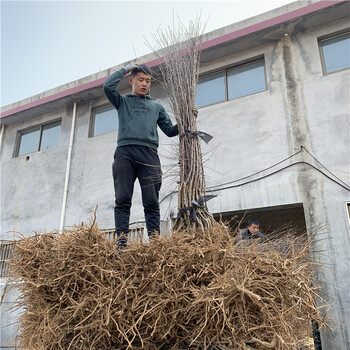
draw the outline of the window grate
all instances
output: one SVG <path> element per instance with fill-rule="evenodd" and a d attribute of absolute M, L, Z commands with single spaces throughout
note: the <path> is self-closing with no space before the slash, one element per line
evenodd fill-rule
<path fill-rule="evenodd" d="M 131 228 L 128 235 L 128 238 L 131 240 L 138 241 L 140 240 L 140 236 L 143 237 L 147 231 L 145 226 L 139 226 Z M 116 239 L 117 237 L 117 235 L 114 229 L 112 230 L 101 230 L 101 231 L 105 236 L 107 239 L 112 240 Z"/>
<path fill-rule="evenodd" d="M 1 242 L 0 245 L 0 277 L 8 277 L 9 275 L 9 266 L 7 262 L 7 260 L 11 259 L 14 250 L 15 244 L 15 242 L 11 241 L 7 242 Z"/>

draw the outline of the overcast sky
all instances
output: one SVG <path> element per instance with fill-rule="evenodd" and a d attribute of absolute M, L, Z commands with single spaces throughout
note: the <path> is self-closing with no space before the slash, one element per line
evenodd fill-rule
<path fill-rule="evenodd" d="M 199 1 L 14 1 L 1 1 L 1 106 L 9 104 L 111 67 L 151 52 L 145 40 L 152 42 L 152 34 L 156 33 L 159 27 L 172 26 L 174 17 L 177 25 L 177 16 L 187 26 L 190 20 L 194 20 L 201 12 L 202 22 L 207 22 L 205 32 L 211 31 L 284 5 L 294 1 L 266 0 Z"/>

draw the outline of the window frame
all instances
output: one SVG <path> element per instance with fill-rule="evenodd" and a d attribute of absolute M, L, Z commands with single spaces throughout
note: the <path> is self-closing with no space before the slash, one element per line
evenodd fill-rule
<path fill-rule="evenodd" d="M 54 124 L 58 124 L 62 127 L 62 118 L 58 118 L 51 121 L 38 124 L 34 126 L 31 126 L 27 128 L 19 130 L 17 130 L 16 137 L 15 145 L 13 154 L 13 158 L 17 158 L 19 157 L 26 156 L 30 154 L 42 151 L 44 150 L 40 150 L 42 140 L 43 128 L 50 125 Z M 22 138 L 22 135 L 27 134 L 38 129 L 39 127 L 39 137 L 36 151 L 31 152 L 20 155 L 19 154 L 20 147 Z M 59 142 L 60 144 L 61 133 L 60 131 Z M 58 144 L 57 148 L 60 145 Z"/>
<path fill-rule="evenodd" d="M 350 201 L 346 201 L 348 202 L 345 202 L 345 208 L 348 221 L 348 226 L 350 229 Z"/>
<path fill-rule="evenodd" d="M 225 101 L 230 101 L 249 96 L 263 92 L 267 91 L 268 90 L 267 79 L 267 75 L 265 61 L 264 57 L 262 57 L 258 59 L 253 60 L 255 61 L 250 61 L 243 64 L 237 65 L 234 66 L 226 69 L 226 75 L 225 73 L 227 85 L 226 92 L 227 90 L 227 100 Z M 232 99 L 228 99 L 228 86 L 227 71 L 232 70 L 230 69 L 238 68 L 242 67 L 247 66 L 254 63 L 261 62 L 259 61 L 263 61 L 264 74 L 265 86 L 265 90 L 260 91 L 251 93 L 246 95 L 240 96 Z"/>
<path fill-rule="evenodd" d="M 90 114 L 90 123 L 88 133 L 88 137 L 90 138 L 99 136 L 110 133 L 111 132 L 117 132 L 119 128 L 119 120 L 118 123 L 118 129 L 109 131 L 108 132 L 96 135 L 94 135 L 95 123 L 96 113 L 100 110 L 104 109 L 109 108 L 113 109 L 118 113 L 114 106 L 113 106 L 109 103 L 105 103 L 107 104 L 100 105 L 92 108 Z"/>
<path fill-rule="evenodd" d="M 224 72 L 225 97 L 226 98 L 222 101 L 217 102 L 203 106 L 202 106 L 198 108 L 203 108 L 226 102 L 235 100 L 249 96 L 268 91 L 268 81 L 267 77 L 266 64 L 264 55 L 259 55 L 258 57 L 250 58 L 246 60 L 239 62 L 237 62 L 222 69 L 216 70 L 206 74 L 200 75 L 199 79 L 205 78 L 218 73 Z M 263 61 L 265 85 L 266 89 L 262 91 L 256 92 L 246 95 L 242 96 L 232 99 L 228 99 L 228 83 L 227 72 L 232 69 L 246 66 L 260 61 Z"/>
<path fill-rule="evenodd" d="M 317 40 L 319 51 L 321 64 L 323 76 L 324 76 L 344 71 L 350 69 L 350 67 L 345 68 L 331 72 L 327 72 L 324 54 L 322 44 L 322 42 L 340 37 L 345 35 L 350 34 L 350 28 L 347 28 L 347 29 L 339 31 L 334 33 L 319 37 Z"/>
<path fill-rule="evenodd" d="M 197 108 L 203 108 L 208 106 L 212 106 L 220 103 L 227 102 L 227 95 L 228 97 L 227 90 L 227 83 L 226 70 L 227 70 L 226 68 L 224 69 L 216 70 L 214 71 L 200 76 L 198 80 L 204 78 L 217 74 L 221 73 L 222 72 L 224 73 L 224 77 L 225 95 L 225 99 L 222 101 L 217 102 L 200 107 Z M 197 89 L 198 89 L 198 83 L 197 85 Z M 197 90 L 196 91 L 197 94 Z"/>

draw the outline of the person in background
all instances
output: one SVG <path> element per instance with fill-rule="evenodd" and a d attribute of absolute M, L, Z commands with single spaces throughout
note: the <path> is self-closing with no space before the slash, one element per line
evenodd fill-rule
<path fill-rule="evenodd" d="M 236 240 L 236 244 L 242 241 L 251 240 L 255 240 L 260 243 L 264 241 L 264 236 L 260 231 L 259 225 L 259 221 L 253 219 L 249 219 L 247 224 L 247 228 L 241 230 Z"/>

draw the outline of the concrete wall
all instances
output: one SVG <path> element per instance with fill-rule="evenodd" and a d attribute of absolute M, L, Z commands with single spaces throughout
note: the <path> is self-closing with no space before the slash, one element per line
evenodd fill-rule
<path fill-rule="evenodd" d="M 18 333 L 19 319 L 19 314 L 23 311 L 14 308 L 15 301 L 18 296 L 18 290 L 14 288 L 12 284 L 8 283 L 5 278 L 0 278 L 0 298 L 4 297 L 0 306 L 0 312 L 1 316 L 0 323 L 0 349 L 10 349 L 14 348 L 15 344 L 15 338 Z"/>
<path fill-rule="evenodd" d="M 299 152 L 302 146 L 343 181 L 350 184 L 349 94 L 350 69 L 323 76 L 317 38 L 348 27 L 347 18 L 329 24 L 298 32 L 290 31 L 287 36 L 239 52 L 227 52 L 227 56 L 206 63 L 201 69 L 203 73 L 231 65 L 262 54 L 265 59 L 268 89 L 264 92 L 201 108 L 198 117 L 198 129 L 209 133 L 215 138 L 208 145 L 202 144 L 207 185 L 218 197 L 208 202 L 209 210 L 215 213 L 302 203 L 304 207 L 306 225 L 310 234 L 316 232 L 314 259 L 323 264 L 316 273 L 326 301 L 332 304 L 329 316 L 335 320 L 331 324 L 334 333 L 322 333 L 322 349 L 343 350 L 349 347 L 350 303 L 349 242 L 349 219 L 345 203 L 350 200 L 349 191 L 330 179 L 337 180 L 304 150 Z M 1 179 L 2 192 L 1 239 L 13 239 L 12 229 L 28 235 L 34 230 L 41 232 L 58 229 L 63 195 L 63 188 L 72 116 L 72 105 L 68 104 L 65 109 L 6 127 L 2 154 Z M 116 141 L 116 131 L 89 139 L 88 134 L 91 109 L 107 102 L 104 98 L 78 103 L 65 224 L 69 226 L 88 220 L 98 204 L 97 219 L 101 228 L 113 228 L 113 214 L 114 198 L 111 168 Z M 12 158 L 15 137 L 17 130 L 62 116 L 62 129 L 59 147 L 31 154 L 28 162 L 25 156 Z M 177 194 L 166 196 L 176 189 L 176 140 L 167 138 L 160 133 L 160 155 L 164 174 L 161 194 L 161 219 L 166 220 L 177 213 Z M 135 185 L 131 222 L 144 220 L 138 185 Z M 151 94 L 169 110 L 165 94 L 159 87 L 153 86 Z M 297 152 L 295 156 L 276 166 L 256 175 L 252 175 L 290 156 Z M 223 189 L 223 184 L 247 177 L 232 184 L 237 187 Z M 248 180 L 255 180 L 243 185 Z"/>
<path fill-rule="evenodd" d="M 15 230 L 29 236 L 35 231 L 42 232 L 59 228 L 59 214 L 61 209 L 63 194 L 65 170 L 67 155 L 70 123 L 68 114 L 69 110 L 60 110 L 55 113 L 45 115 L 17 124 L 7 126 L 3 141 L 1 168 L 1 239 L 13 239 Z M 57 119 L 62 117 L 62 127 L 59 147 L 29 154 L 29 161 L 26 155 L 14 158 L 13 157 L 17 131 L 35 125 Z"/>

